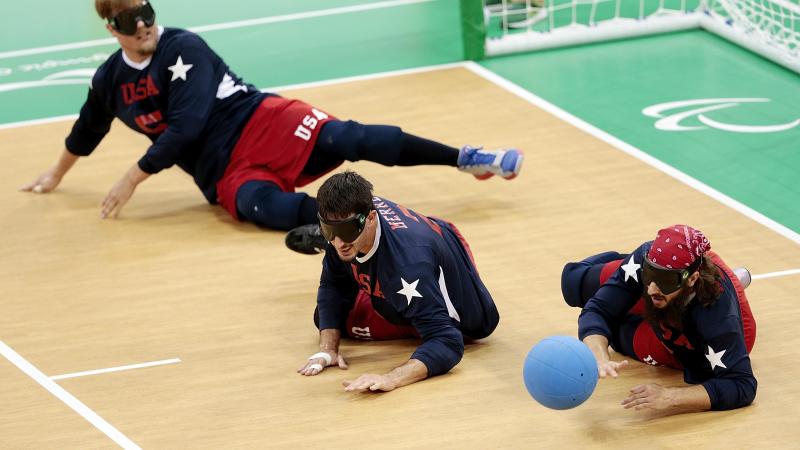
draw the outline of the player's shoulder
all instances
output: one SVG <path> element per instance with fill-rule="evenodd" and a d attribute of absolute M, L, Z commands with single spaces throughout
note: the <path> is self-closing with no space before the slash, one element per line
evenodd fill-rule
<path fill-rule="evenodd" d="M 122 49 L 118 49 L 107 58 L 95 71 L 92 77 L 91 88 L 94 89 L 102 88 L 113 76 L 120 64 L 124 64 L 122 56 Z"/>
<path fill-rule="evenodd" d="M 706 306 L 702 305 L 696 305 L 693 309 L 692 315 L 694 319 L 695 326 L 704 339 L 708 341 L 716 339 L 721 336 L 742 334 L 742 324 L 738 302 L 734 293 L 729 292 L 725 288 L 718 298 L 711 304 Z"/>
<path fill-rule="evenodd" d="M 636 256 L 637 260 L 642 260 L 646 258 L 649 251 L 654 241 L 646 241 L 641 244 L 634 250 L 631 253 Z"/>
<path fill-rule="evenodd" d="M 179 52 L 186 49 L 194 49 L 211 50 L 206 42 L 198 35 L 191 31 L 179 28 L 164 28 L 160 35 L 158 44 L 164 53 L 168 53 Z"/>
<path fill-rule="evenodd" d="M 383 232 L 382 238 L 386 246 L 386 250 L 380 253 L 380 257 L 392 260 L 390 266 L 397 268 L 414 267 L 418 265 L 434 264 L 436 258 L 436 254 L 428 238 L 423 234 L 414 232 L 414 230 L 404 230 L 405 232 L 399 233 L 395 231 Z"/>
<path fill-rule="evenodd" d="M 433 249 L 429 245 L 393 239 L 392 236 L 382 236 L 380 246 L 375 256 L 378 262 L 377 266 L 383 273 L 383 278 L 395 278 L 399 280 L 401 276 L 412 277 L 418 277 L 425 273 L 430 273 L 438 266 Z"/>
<path fill-rule="evenodd" d="M 168 42 L 182 42 L 203 41 L 201 37 L 195 33 L 186 29 L 179 28 L 165 27 L 161 33 L 160 38 L 160 43 L 162 39 Z"/>

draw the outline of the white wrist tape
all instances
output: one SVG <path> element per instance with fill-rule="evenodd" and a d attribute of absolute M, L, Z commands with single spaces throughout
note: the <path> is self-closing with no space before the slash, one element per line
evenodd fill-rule
<path fill-rule="evenodd" d="M 309 369 L 314 370 L 322 371 L 323 367 L 321 364 L 315 363 L 310 365 L 309 364 Z"/>
<path fill-rule="evenodd" d="M 332 358 L 330 354 L 323 352 L 318 352 L 308 358 L 309 360 L 316 359 L 320 358 L 324 360 L 326 366 L 331 364 L 332 360 Z"/>

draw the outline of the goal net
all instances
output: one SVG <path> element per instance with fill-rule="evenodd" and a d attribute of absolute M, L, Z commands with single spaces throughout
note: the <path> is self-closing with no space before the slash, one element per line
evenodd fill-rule
<path fill-rule="evenodd" d="M 800 73 L 800 0 L 482 0 L 480 9 L 477 0 L 462 0 L 462 11 L 468 57 L 474 58 L 654 34 L 689 29 L 702 28 L 719 35 Z"/>

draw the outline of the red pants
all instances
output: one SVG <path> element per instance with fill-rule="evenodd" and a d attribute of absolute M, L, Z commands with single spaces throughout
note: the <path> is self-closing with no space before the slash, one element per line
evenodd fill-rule
<path fill-rule="evenodd" d="M 272 182 L 285 192 L 294 192 L 295 187 L 303 186 L 317 179 L 340 165 L 342 161 L 335 162 L 321 172 L 313 175 L 302 173 L 311 155 L 319 133 L 324 123 L 335 118 L 304 102 L 275 96 L 268 96 L 251 116 L 233 150 L 226 170 L 217 184 L 217 195 L 219 204 L 235 218 L 239 219 L 236 206 L 236 194 L 240 186 L 248 181 L 258 180 Z"/>
<path fill-rule="evenodd" d="M 347 335 L 352 338 L 367 340 L 388 340 L 410 338 L 418 338 L 419 335 L 414 327 L 410 326 L 404 326 L 392 324 L 385 319 L 372 307 L 371 298 L 365 291 L 359 290 L 356 297 L 356 301 L 347 318 L 346 325 Z"/>

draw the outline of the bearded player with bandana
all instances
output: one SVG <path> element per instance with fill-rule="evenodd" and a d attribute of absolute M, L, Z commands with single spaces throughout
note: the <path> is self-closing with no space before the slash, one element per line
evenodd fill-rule
<path fill-rule="evenodd" d="M 287 237 L 287 245 L 297 252 L 316 253 L 320 244 L 316 199 L 294 189 L 306 185 L 346 161 L 366 160 L 389 166 L 435 165 L 453 166 L 482 180 L 496 175 L 512 180 L 520 171 L 524 155 L 515 149 L 489 151 L 467 145 L 459 149 L 403 132 L 398 126 L 366 125 L 352 121 L 342 121 L 304 102 L 262 92 L 239 78 L 199 36 L 187 30 L 158 27 L 152 2 L 145 0 L 95 0 L 95 9 L 121 47 L 100 66 L 93 77 L 87 98 L 57 163 L 20 190 L 44 194 L 55 189 L 80 156 L 89 156 L 108 132 L 114 117 L 152 141 L 148 149 L 111 188 L 102 203 L 101 217 L 117 217 L 139 184 L 150 176 L 176 164 L 191 176 L 209 203 L 221 205 L 234 219 L 249 221 L 266 228 L 297 231 Z"/>
<path fill-rule="evenodd" d="M 684 371 L 684 380 L 690 386 L 664 387 L 654 383 L 634 386 L 622 403 L 625 408 L 666 410 L 680 412 L 733 409 L 748 405 L 755 399 L 757 386 L 749 356 L 755 341 L 756 325 L 744 290 L 750 282 L 750 274 L 745 268 L 731 270 L 715 252 L 702 232 L 686 225 L 675 225 L 660 230 L 654 241 L 646 242 L 629 254 L 606 252 L 565 266 L 562 275 L 562 293 L 568 305 L 583 308 L 579 317 L 579 337 L 592 351 L 596 358 L 600 377 L 613 376 L 628 364 L 610 360 L 608 348 L 651 365 L 662 365 Z"/>

